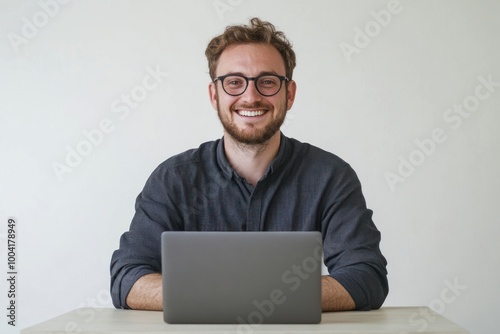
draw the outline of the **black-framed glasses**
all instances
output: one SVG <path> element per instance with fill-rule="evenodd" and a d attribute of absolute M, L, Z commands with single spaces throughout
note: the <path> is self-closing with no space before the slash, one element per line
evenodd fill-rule
<path fill-rule="evenodd" d="M 242 95 L 248 87 L 249 81 L 254 81 L 257 91 L 262 95 L 268 97 L 276 95 L 281 89 L 283 81 L 290 82 L 287 77 L 274 74 L 262 74 L 256 77 L 247 77 L 237 74 L 227 74 L 227 75 L 216 77 L 213 82 L 221 81 L 223 89 L 228 95 L 235 96 Z"/>

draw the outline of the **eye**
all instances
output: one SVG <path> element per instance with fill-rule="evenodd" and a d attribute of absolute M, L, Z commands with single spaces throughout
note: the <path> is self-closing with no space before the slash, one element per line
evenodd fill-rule
<path fill-rule="evenodd" d="M 264 88 L 272 88 L 278 86 L 280 81 L 279 78 L 272 76 L 264 76 L 266 77 L 261 77 L 258 82 L 259 86 L 263 87 Z"/>
<path fill-rule="evenodd" d="M 227 87 L 240 87 L 245 85 L 246 83 L 246 82 L 243 78 L 234 76 L 230 76 L 232 77 L 227 77 L 224 81 L 224 85 Z"/>

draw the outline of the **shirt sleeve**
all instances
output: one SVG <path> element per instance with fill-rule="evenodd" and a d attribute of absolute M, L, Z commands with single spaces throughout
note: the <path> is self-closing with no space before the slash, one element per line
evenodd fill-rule
<path fill-rule="evenodd" d="M 113 303 L 116 308 L 129 308 L 126 302 L 127 296 L 135 282 L 141 277 L 147 274 L 161 272 L 161 235 L 164 230 L 179 230 L 177 211 L 169 199 L 165 174 L 160 166 L 150 177 L 142 191 L 136 199 L 135 214 L 130 225 L 130 229 L 121 236 L 119 248 L 112 255 L 110 268 L 111 276 L 111 294 Z"/>
<path fill-rule="evenodd" d="M 349 293 L 355 302 L 357 310 L 367 310 L 380 308 L 389 292 L 386 267 L 387 263 L 379 248 L 381 236 L 372 219 L 372 211 L 367 209 L 360 183 L 353 169 L 347 164 L 337 169 L 332 179 L 329 195 L 327 199 L 322 219 L 322 226 L 325 264 L 328 268 L 330 275 L 340 283 Z"/>

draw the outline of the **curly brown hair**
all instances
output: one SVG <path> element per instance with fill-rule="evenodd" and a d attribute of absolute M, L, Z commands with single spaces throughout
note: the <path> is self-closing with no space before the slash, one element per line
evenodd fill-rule
<path fill-rule="evenodd" d="M 249 25 L 235 25 L 226 27 L 224 33 L 213 38 L 209 43 L 205 52 L 208 62 L 210 77 L 214 80 L 219 58 L 228 45 L 238 44 L 259 43 L 270 44 L 278 50 L 282 57 L 285 64 L 286 76 L 292 80 L 293 70 L 296 65 L 296 59 L 294 51 L 292 49 L 292 45 L 281 31 L 277 31 L 271 23 L 263 21 L 258 18 L 252 18 Z"/>

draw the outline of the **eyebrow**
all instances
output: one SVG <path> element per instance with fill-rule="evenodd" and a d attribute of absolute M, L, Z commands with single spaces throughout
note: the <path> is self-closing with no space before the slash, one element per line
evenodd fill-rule
<path fill-rule="evenodd" d="M 261 71 L 263 72 L 259 72 L 258 75 L 254 76 L 257 77 L 263 75 L 281 75 L 277 73 L 274 71 Z M 239 72 L 230 72 L 228 73 L 220 76 L 237 75 L 245 77 L 248 77 L 244 74 L 245 73 Z M 254 77 L 249 77 L 247 78 L 252 78 Z"/>

